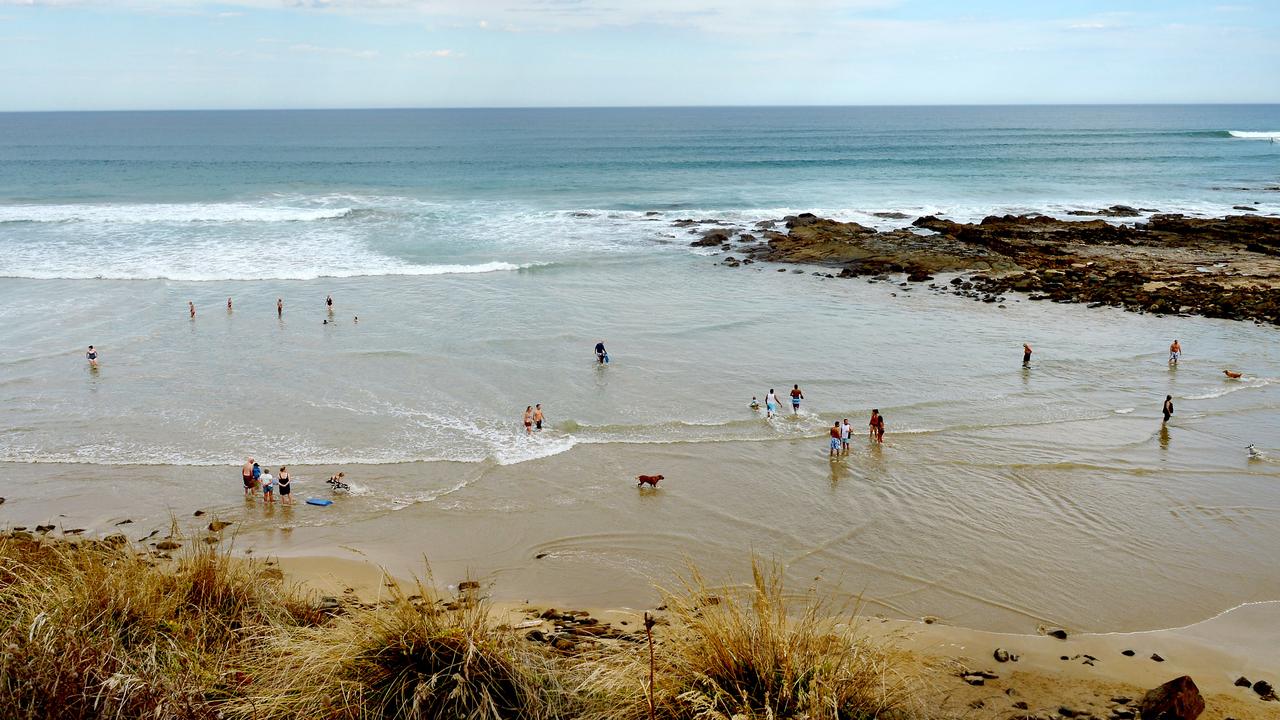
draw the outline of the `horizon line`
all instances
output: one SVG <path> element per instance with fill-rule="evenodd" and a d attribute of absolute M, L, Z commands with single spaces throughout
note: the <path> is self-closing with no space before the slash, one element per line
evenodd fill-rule
<path fill-rule="evenodd" d="M 661 105 L 544 105 L 404 106 L 355 106 L 275 107 L 181 108 L 120 108 L 90 109 L 0 110 L 0 115 L 33 114 L 116 113 L 250 112 L 323 112 L 346 111 L 459 111 L 482 110 L 649 110 L 672 109 L 807 109 L 894 108 L 988 108 L 1011 107 L 1165 107 L 1188 106 L 1274 106 L 1280 104 L 1279 100 L 1270 102 L 1250 101 L 1224 102 L 1135 102 L 1131 103 L 1095 102 L 966 103 L 831 104 L 718 104 L 696 105 L 679 104 Z"/>

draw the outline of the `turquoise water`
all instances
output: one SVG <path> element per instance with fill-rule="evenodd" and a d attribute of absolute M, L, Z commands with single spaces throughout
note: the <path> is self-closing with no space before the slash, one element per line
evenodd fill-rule
<path fill-rule="evenodd" d="M 793 563 L 798 581 L 821 574 L 886 611 L 1019 631 L 1043 620 L 1108 631 L 1194 622 L 1242 601 L 1280 598 L 1280 570 L 1271 551 L 1280 540 L 1280 352 L 1273 328 L 1006 299 L 1005 308 L 888 284 L 829 280 L 761 265 L 732 271 L 689 246 L 677 217 L 717 217 L 745 224 L 806 209 L 886 227 L 909 223 L 874 213 L 942 213 L 961 219 L 1008 211 L 1062 212 L 1117 203 L 1216 216 L 1246 201 L 1271 214 L 1280 208 L 1279 107 L 1121 107 L 423 111 L 0 115 L 0 497 L 0 523 L 56 522 L 107 529 L 126 515 L 142 527 L 200 507 L 241 523 L 242 541 L 276 553 L 355 545 L 369 556 L 409 570 L 426 554 L 448 571 L 493 573 L 537 597 L 567 596 L 566 583 L 604 603 L 625 603 L 692 554 L 714 575 L 738 567 L 751 547 Z M 301 492 L 325 494 L 322 478 L 344 469 L 358 490 L 329 509 L 270 512 L 240 501 L 238 466 L 245 456 L 292 466 Z M 888 417 L 888 445 L 873 448 L 860 436 L 847 460 L 828 462 L 824 429 L 845 416 L 860 430 L 872 406 Z M 768 422 L 746 404 L 796 382 L 807 394 L 801 414 Z M 549 430 L 527 438 L 519 417 L 535 401 L 546 406 Z M 666 474 L 660 493 L 636 495 L 634 474 Z M 1164 351 L 1174 337 L 1187 349 L 1183 365 L 1171 370 Z M 603 338 L 615 362 L 597 367 L 590 348 Z M 1179 411 L 1162 431 L 1158 410 L 1170 393 Z M 89 343 L 100 347 L 103 367 L 89 371 L 82 354 Z M 1022 342 L 1038 349 L 1032 369 L 1020 368 Z M 1239 383 L 1223 379 L 1224 367 L 1246 373 Z M 1249 442 L 1269 457 L 1250 461 Z"/>

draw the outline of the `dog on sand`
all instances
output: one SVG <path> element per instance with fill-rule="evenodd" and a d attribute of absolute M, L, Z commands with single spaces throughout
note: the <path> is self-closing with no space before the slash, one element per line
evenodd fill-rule
<path fill-rule="evenodd" d="M 641 475 L 637 476 L 637 487 L 641 487 L 647 484 L 653 488 L 657 488 L 659 481 L 664 479 L 664 475 Z"/>

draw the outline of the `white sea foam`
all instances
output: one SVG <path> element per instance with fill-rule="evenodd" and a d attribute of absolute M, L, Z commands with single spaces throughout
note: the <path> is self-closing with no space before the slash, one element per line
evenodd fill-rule
<path fill-rule="evenodd" d="M 259 223 L 304 222 L 343 218 L 354 212 L 351 207 L 296 207 L 249 203 L 187 203 L 183 204 L 75 204 L 53 205 L 0 205 L 0 222 L 63 223 L 76 222 L 125 225 L 156 223 Z"/>
<path fill-rule="evenodd" d="M 1278 380 L 1275 378 L 1247 378 L 1237 381 L 1225 381 L 1222 388 L 1199 394 L 1183 396 L 1185 400 L 1200 400 L 1215 399 L 1233 393 L 1245 390 L 1262 388 L 1272 384 Z"/>
<path fill-rule="evenodd" d="M 1280 139 L 1280 131 L 1240 131 L 1232 130 L 1227 132 L 1234 138 L 1249 139 L 1260 139 L 1265 140 L 1276 139 Z"/>

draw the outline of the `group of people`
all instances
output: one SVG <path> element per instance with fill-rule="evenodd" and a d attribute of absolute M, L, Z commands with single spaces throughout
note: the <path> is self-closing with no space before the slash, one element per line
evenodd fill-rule
<path fill-rule="evenodd" d="M 527 435 L 532 433 L 535 429 L 539 431 L 543 429 L 544 416 L 540 403 L 532 406 L 527 406 L 523 416 L 523 423 Z"/>
<path fill-rule="evenodd" d="M 765 406 L 766 414 L 766 418 L 771 418 L 780 412 L 781 404 L 777 397 L 774 389 L 771 387 L 766 396 Z M 793 416 L 799 414 L 801 402 L 804 398 L 803 393 L 796 383 L 790 393 Z M 760 406 L 755 396 L 752 397 L 751 408 L 754 410 L 758 410 Z"/>
<path fill-rule="evenodd" d="M 334 302 L 331 295 L 326 295 L 325 302 L 328 314 L 332 316 L 334 311 Z M 276 305 L 278 319 L 283 317 L 283 298 L 277 298 Z M 195 319 L 196 315 L 196 307 L 193 301 L 189 300 L 188 305 L 189 315 L 191 319 Z M 226 303 L 226 309 L 228 313 L 233 312 L 233 297 L 228 297 Z"/>
<path fill-rule="evenodd" d="M 291 476 L 286 466 L 281 466 L 276 477 L 271 476 L 269 469 L 264 471 L 253 457 L 248 457 L 242 468 L 242 476 L 245 498 L 255 497 L 260 488 L 265 503 L 274 503 L 277 490 L 282 504 L 292 504 L 291 491 Z"/>
<path fill-rule="evenodd" d="M 849 420 L 846 418 L 842 421 L 836 420 L 830 430 L 830 446 L 829 457 L 834 458 L 841 455 L 849 455 L 850 441 L 853 432 Z M 884 418 L 877 409 L 872 409 L 868 428 L 868 437 L 873 443 L 883 444 L 884 428 Z"/>

